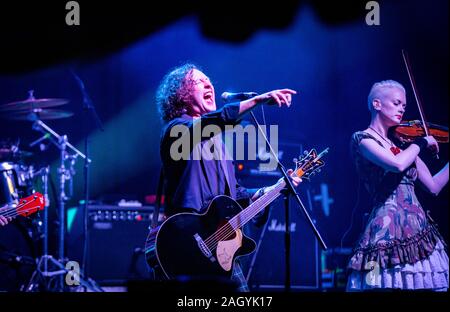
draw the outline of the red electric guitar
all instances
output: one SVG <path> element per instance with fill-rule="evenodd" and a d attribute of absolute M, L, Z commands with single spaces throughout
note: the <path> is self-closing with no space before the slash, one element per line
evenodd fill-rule
<path fill-rule="evenodd" d="M 0 216 L 3 216 L 7 218 L 13 218 L 20 215 L 21 216 L 28 217 L 36 212 L 45 208 L 45 202 L 44 197 L 41 193 L 37 192 L 25 198 L 20 199 L 17 206 L 6 205 L 0 208 Z"/>

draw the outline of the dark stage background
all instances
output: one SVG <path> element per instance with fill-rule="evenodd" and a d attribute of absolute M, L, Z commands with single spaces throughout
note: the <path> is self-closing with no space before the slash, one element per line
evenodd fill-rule
<path fill-rule="evenodd" d="M 345 264 L 345 254 L 340 256 L 340 247 L 351 248 L 361 232 L 364 214 L 369 212 L 365 190 L 359 184 L 349 153 L 349 142 L 353 132 L 368 126 L 367 95 L 374 82 L 387 79 L 397 80 L 406 87 L 408 104 L 406 119 L 420 119 L 400 50 L 408 51 L 427 118 L 432 123 L 448 126 L 448 0 L 421 1 L 400 1 L 380 1 L 380 26 L 368 26 L 365 21 L 366 16 L 365 1 L 330 2 L 326 1 L 273 1 L 269 4 L 197 1 L 181 4 L 165 0 L 160 7 L 146 6 L 137 1 L 97 2 L 80 1 L 80 26 L 65 25 L 65 1 L 52 4 L 1 4 L 0 104 L 23 100 L 32 88 L 36 98 L 66 98 L 71 102 L 59 108 L 75 113 L 71 118 L 44 121 L 55 131 L 68 136 L 70 142 L 84 152 L 84 137 L 89 134 L 89 154 L 93 161 L 90 167 L 90 199 L 111 203 L 119 199 L 135 199 L 145 203 L 146 196 L 156 192 L 160 165 L 159 152 L 159 134 L 161 125 L 154 102 L 155 90 L 162 76 L 170 69 L 187 61 L 196 63 L 212 78 L 218 96 L 224 91 L 250 91 L 261 92 L 287 87 L 298 91 L 290 109 L 265 108 L 266 124 L 278 125 L 279 145 L 290 156 L 304 149 L 330 147 L 323 171 L 300 187 L 300 192 L 329 248 L 328 257 L 320 252 L 313 264 L 302 264 L 320 271 L 342 269 Z M 40 166 L 51 164 L 52 178 L 50 215 L 54 217 L 56 209 L 58 151 L 51 143 L 45 151 L 27 145 L 42 135 L 32 129 L 32 122 L 0 119 L 0 140 L 20 140 L 20 149 L 34 154 L 24 160 L 26 165 Z M 418 196 L 425 208 L 430 210 L 448 242 L 448 185 L 437 198 L 418 190 Z M 297 233 L 309 241 L 294 242 L 293 250 L 309 247 L 314 239 L 299 209 L 291 204 L 291 213 L 298 221 Z M 100 130 L 94 118 L 83 111 L 83 96 L 71 70 L 81 78 L 103 124 L 104 132 Z M 83 161 L 79 159 L 76 166 L 73 196 L 66 206 L 75 207 L 83 198 Z M 441 145 L 440 160 L 423 155 L 433 175 L 448 161 L 448 145 Z M 241 183 L 249 186 L 273 183 L 276 177 L 250 177 L 243 172 L 238 172 Z M 280 275 L 284 269 L 284 263 L 282 257 L 271 264 Z M 323 206 L 320 197 L 326 187 L 330 198 L 329 207 Z M 275 241 L 272 247 L 275 253 L 282 254 L 283 248 Z M 303 257 L 302 252 L 293 254 L 293 264 Z M 292 165 L 291 159 L 284 157 L 282 162 L 288 167 Z M 255 113 L 262 123 L 261 109 Z M 335 280 L 329 288 L 340 287 Z M 55 224 L 50 224 L 52 233 L 57 230 Z"/>

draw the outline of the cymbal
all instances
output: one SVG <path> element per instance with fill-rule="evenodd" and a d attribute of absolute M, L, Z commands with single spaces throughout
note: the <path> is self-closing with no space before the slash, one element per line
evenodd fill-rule
<path fill-rule="evenodd" d="M 30 121 L 43 120 L 48 120 L 66 118 L 70 117 L 74 114 L 70 111 L 51 109 L 35 109 L 34 111 L 30 111 L 14 112 L 2 115 L 2 117 L 6 119 L 17 120 L 26 120 Z"/>
<path fill-rule="evenodd" d="M 33 95 L 33 90 L 30 90 L 28 99 L 21 101 L 13 102 L 1 105 L 0 106 L 0 111 L 26 110 L 31 111 L 35 109 L 53 107 L 63 105 L 69 102 L 67 99 L 57 98 L 44 98 L 36 99 Z"/>

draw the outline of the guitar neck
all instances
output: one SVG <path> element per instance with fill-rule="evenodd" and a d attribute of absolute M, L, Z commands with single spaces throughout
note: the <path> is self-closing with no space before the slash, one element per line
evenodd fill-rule
<path fill-rule="evenodd" d="M 233 227 L 234 231 L 235 230 L 239 229 L 252 219 L 266 207 L 281 195 L 281 190 L 286 186 L 286 182 L 283 180 L 281 180 L 269 191 L 259 198 L 254 202 L 234 217 L 227 222 Z"/>
<path fill-rule="evenodd" d="M 15 212 L 15 209 L 13 209 L 14 211 L 14 213 L 9 205 L 5 205 L 1 207 L 0 208 L 0 216 L 9 217 L 15 217 L 17 214 Z"/>
<path fill-rule="evenodd" d="M 9 218 L 13 218 L 19 215 L 18 214 L 17 208 L 11 207 L 9 205 L 5 205 L 1 207 L 0 208 L 0 216 L 9 217 Z"/>

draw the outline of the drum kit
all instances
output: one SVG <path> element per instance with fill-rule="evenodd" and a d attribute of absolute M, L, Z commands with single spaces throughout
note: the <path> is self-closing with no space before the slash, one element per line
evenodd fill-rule
<path fill-rule="evenodd" d="M 13 207 L 18 204 L 19 200 L 35 192 L 35 186 L 40 182 L 45 201 L 45 207 L 41 221 L 37 222 L 40 227 L 37 231 L 42 242 L 40 255 L 38 256 L 33 245 L 32 232 L 27 226 L 19 231 L 25 237 L 22 249 L 18 249 L 13 246 L 15 238 L 9 236 L 15 228 L 13 224 L 9 224 L 0 228 L 0 270 L 5 269 L 5 263 L 16 268 L 32 264 L 34 271 L 31 275 L 27 275 L 28 281 L 20 284 L 20 290 L 9 287 L 2 289 L 2 279 L 0 277 L 0 290 L 41 291 L 64 291 L 68 288 L 64 283 L 69 272 L 66 268 L 66 259 L 64 253 L 65 219 L 65 204 L 69 197 L 65 191 L 65 184 L 67 180 L 71 183 L 75 173 L 74 166 L 79 156 L 89 163 L 90 159 L 70 144 L 66 135 L 60 135 L 51 129 L 43 120 L 51 120 L 71 117 L 73 113 L 69 111 L 54 108 L 68 103 L 68 99 L 54 98 L 34 98 L 34 91 L 30 89 L 27 99 L 0 105 L 0 119 L 31 122 L 33 130 L 41 132 L 43 135 L 28 146 L 33 147 L 47 140 L 56 145 L 60 152 L 60 164 L 57 171 L 59 178 L 59 190 L 57 207 L 58 225 L 58 241 L 57 260 L 49 254 L 48 245 L 48 209 L 50 205 L 48 194 L 48 184 L 50 169 L 48 165 L 37 169 L 28 160 L 33 158 L 33 153 L 19 149 L 20 140 L 0 139 L 0 211 L 6 207 Z M 80 272 L 76 277 L 87 290 L 102 291 L 92 279 L 85 279 Z M 0 272 L 0 275 L 7 276 L 10 272 Z M 20 277 L 18 273 L 11 275 L 16 278 Z M 50 281 L 55 285 L 50 288 Z M 33 249 L 33 253 L 25 249 Z"/>
<path fill-rule="evenodd" d="M 9 138 L 0 139 L 0 168 L 1 176 L 0 205 L 16 203 L 21 198 L 30 195 L 33 179 L 37 175 L 32 165 L 29 166 L 25 164 L 26 160 L 32 157 L 33 153 L 19 149 L 20 140 L 12 140 Z M 57 99 L 47 98 L 37 99 L 33 96 L 34 91 L 30 89 L 28 99 L 1 105 L 0 106 L 0 119 L 32 121 L 65 118 L 74 115 L 68 111 L 51 109 L 49 108 L 67 104 L 69 101 L 65 99 Z"/>

